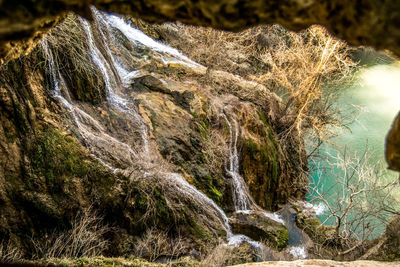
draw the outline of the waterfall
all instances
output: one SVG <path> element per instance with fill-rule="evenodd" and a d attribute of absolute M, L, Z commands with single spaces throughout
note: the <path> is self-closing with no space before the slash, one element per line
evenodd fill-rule
<path fill-rule="evenodd" d="M 113 165 L 115 158 L 131 166 L 139 164 L 144 165 L 142 171 L 144 178 L 152 172 L 163 177 L 169 183 L 171 188 L 194 203 L 205 216 L 212 216 L 219 219 L 222 227 L 226 230 L 228 242 L 232 243 L 239 239 L 246 240 L 246 237 L 234 236 L 231 231 L 228 218 L 222 209 L 213 201 L 186 181 L 180 174 L 159 170 L 160 164 L 156 164 L 163 158 L 156 151 L 153 143 L 149 139 L 148 128 L 136 105 L 123 95 L 121 88 L 126 87 L 131 79 L 137 74 L 136 70 L 128 72 L 118 61 L 108 48 L 99 48 L 99 43 L 104 42 L 106 45 L 108 41 L 100 28 L 95 29 L 93 25 L 81 18 L 80 21 L 87 38 L 89 52 L 94 64 L 100 71 L 105 84 L 107 102 L 109 106 L 126 115 L 133 121 L 138 128 L 141 136 L 142 142 L 141 146 L 144 151 L 134 147 L 112 135 L 101 122 L 97 120 L 76 103 L 64 95 L 68 95 L 68 88 L 59 70 L 59 64 L 48 45 L 47 41 L 43 40 L 41 44 L 47 60 L 52 86 L 50 93 L 62 106 L 68 110 L 68 114 L 88 151 L 105 166 L 112 170 L 127 173 Z M 98 28 L 104 23 L 108 23 L 106 30 L 110 36 L 114 37 L 108 27 L 115 27 L 123 33 L 128 35 L 133 43 L 133 35 L 137 34 L 138 38 L 134 43 L 140 42 L 160 52 L 168 53 L 175 60 L 194 67 L 201 66 L 182 55 L 176 50 L 163 45 L 154 41 L 150 42 L 149 37 L 143 38 L 144 34 L 128 25 L 121 19 L 113 15 L 104 14 L 92 8 Z M 95 38 L 93 31 L 98 31 Z M 115 75 L 114 68 L 119 77 Z"/>
<path fill-rule="evenodd" d="M 88 151 L 105 166 L 116 172 L 120 172 L 129 175 L 130 168 L 139 169 L 144 179 L 154 174 L 165 179 L 169 189 L 177 192 L 177 196 L 182 197 L 192 203 L 207 220 L 214 220 L 226 230 L 227 246 L 237 246 L 243 242 L 247 242 L 259 251 L 268 249 L 261 243 L 257 242 L 244 235 L 234 235 L 229 224 L 229 218 L 221 208 L 211 199 L 186 181 L 182 175 L 168 171 L 168 164 L 163 159 L 150 136 L 149 128 L 135 101 L 125 94 L 133 78 L 137 77 L 140 72 L 127 64 L 122 55 L 110 48 L 111 44 L 118 48 L 118 40 L 116 33 L 124 35 L 134 47 L 143 46 L 151 49 L 152 56 L 160 58 L 164 64 L 175 62 L 194 68 L 202 68 L 202 66 L 192 61 L 177 50 L 155 41 L 137 29 L 133 28 L 120 17 L 104 13 L 92 8 L 94 22 L 90 23 L 84 19 L 80 19 L 82 28 L 86 36 L 89 54 L 93 64 L 100 72 L 105 85 L 107 107 L 120 114 L 133 123 L 140 139 L 138 143 L 136 139 L 125 140 L 109 130 L 106 125 L 89 111 L 82 104 L 76 103 L 69 96 L 69 90 L 59 70 L 59 63 L 46 41 L 42 41 L 42 45 L 47 61 L 52 84 L 51 95 L 68 111 L 68 115 L 83 144 L 87 147 Z M 263 213 L 266 217 L 283 224 L 285 223 L 278 214 L 264 211 L 258 206 L 252 198 L 246 183 L 239 172 L 238 140 L 240 136 L 240 124 L 234 116 L 228 117 L 223 111 L 221 115 L 229 127 L 229 163 L 226 170 L 231 180 L 234 207 L 236 212 L 250 213 L 255 211 Z"/>
<path fill-rule="evenodd" d="M 93 36 L 90 26 L 86 20 L 81 19 L 85 32 L 88 38 L 89 49 L 93 60 L 101 72 L 105 82 L 108 103 L 118 109 L 131 115 L 134 121 L 138 123 L 144 146 L 145 156 L 148 161 L 149 148 L 147 132 L 147 128 L 145 123 L 133 105 L 133 107 L 129 107 L 127 102 L 128 101 L 117 95 L 113 89 L 118 87 L 117 79 L 113 73 L 112 67 L 116 67 L 110 65 L 104 56 L 100 51 L 96 45 Z M 108 56 L 113 60 L 111 62 L 115 64 L 114 58 L 111 54 L 108 48 L 106 48 L 106 52 L 110 53 Z M 96 19 L 100 16 L 99 12 L 94 12 Z M 122 81 L 126 77 L 120 77 Z M 125 73 L 125 70 L 118 73 Z M 99 35 L 104 39 L 104 35 Z M 120 70 L 123 67 L 118 66 Z M 101 31 L 99 28 L 98 30 L 100 33 Z"/>
<path fill-rule="evenodd" d="M 225 114 L 226 113 L 221 113 L 221 115 L 225 120 L 229 127 L 230 137 L 230 147 L 229 151 L 230 155 L 229 160 L 229 168 L 228 173 L 232 179 L 232 194 L 234 206 L 236 211 L 249 210 L 255 205 L 254 201 L 251 197 L 246 184 L 243 178 L 239 172 L 239 159 L 237 149 L 237 144 L 239 133 L 239 129 L 238 124 L 236 119 L 233 119 L 233 126 Z"/>
<path fill-rule="evenodd" d="M 286 226 L 289 232 L 289 244 L 291 247 L 286 251 L 295 258 L 299 258 L 303 259 L 307 257 L 307 253 L 306 248 L 311 242 L 308 236 L 296 226 L 294 214 L 289 211 L 290 207 L 287 205 L 280 212 L 281 214 L 265 211 L 257 205 L 251 196 L 246 183 L 239 172 L 239 158 L 237 150 L 237 146 L 239 134 L 239 125 L 237 119 L 232 115 L 230 121 L 228 118 L 223 109 L 220 116 L 226 121 L 229 128 L 230 137 L 229 142 L 229 168 L 227 171 L 232 180 L 231 182 L 233 203 L 237 213 L 250 214 L 256 211 L 270 219 Z M 230 241 L 232 244 L 246 241 L 254 247 L 262 250 L 261 244 L 253 241 L 246 237 L 242 236 L 234 236 Z"/>
<path fill-rule="evenodd" d="M 192 67 L 202 67 L 201 65 L 191 60 L 182 54 L 177 50 L 161 43 L 157 42 L 145 34 L 141 31 L 132 27 L 128 24 L 121 18 L 117 16 L 113 15 L 107 15 L 106 20 L 109 24 L 109 25 L 118 29 L 133 43 L 137 45 L 145 46 L 153 50 L 161 53 L 164 63 L 180 63 L 187 66 Z"/>

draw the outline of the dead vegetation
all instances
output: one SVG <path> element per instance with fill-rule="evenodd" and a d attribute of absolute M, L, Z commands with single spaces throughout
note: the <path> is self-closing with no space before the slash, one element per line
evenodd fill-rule
<path fill-rule="evenodd" d="M 63 77 L 68 87 L 73 89 L 71 97 L 81 101 L 86 101 L 94 104 L 98 104 L 103 100 L 105 93 L 103 78 L 98 68 L 92 62 L 90 51 L 89 53 L 88 37 L 85 31 L 81 20 L 75 14 L 69 14 L 62 23 L 53 28 L 49 34 L 41 41 L 42 46 L 47 46 L 52 51 L 53 57 L 53 61 L 57 63 L 57 70 Z M 49 60 L 44 51 L 43 55 L 46 62 Z"/>
<path fill-rule="evenodd" d="M 103 224 L 102 219 L 92 208 L 87 208 L 76 216 L 72 221 L 70 230 L 60 232 L 56 230 L 41 237 L 36 237 L 31 239 L 34 250 L 32 258 L 37 259 L 60 258 L 69 257 L 67 258 L 90 257 L 100 256 L 108 248 L 108 242 L 105 238 L 104 235 L 112 229 L 108 226 Z"/>
<path fill-rule="evenodd" d="M 21 259 L 23 255 L 19 248 L 9 240 L 10 241 L 6 242 L 3 240 L 4 241 L 0 242 L 0 263 L 15 263 L 19 261 Z"/>
<path fill-rule="evenodd" d="M 321 225 L 315 228 L 312 227 L 304 230 L 311 231 L 310 235 L 315 237 L 314 253 L 323 259 L 327 254 L 327 247 L 329 247 L 330 257 L 354 260 L 364 255 L 373 243 L 385 241 L 382 235 L 381 240 L 376 239 L 384 233 L 386 227 L 393 217 L 400 214 L 397 208 L 399 204 L 397 199 L 399 194 L 397 178 L 391 177 L 380 162 L 376 163 L 372 162 L 370 153 L 367 149 L 360 155 L 337 151 L 337 155 L 331 155 L 332 161 L 326 160 L 327 164 L 315 164 L 318 168 L 317 175 L 311 178 L 309 199 L 311 203 L 322 204 L 327 210 Z M 324 225 L 332 225 L 328 227 Z"/>
<path fill-rule="evenodd" d="M 188 250 L 187 243 L 184 238 L 179 235 L 174 238 L 169 237 L 167 232 L 154 227 L 149 229 L 135 242 L 134 255 L 137 257 L 144 258 L 152 262 L 164 258 L 168 260 L 174 260 L 181 256 Z"/>
<path fill-rule="evenodd" d="M 331 36 L 326 29 L 320 26 L 313 26 L 299 33 L 290 32 L 278 25 L 264 26 L 255 27 L 238 33 L 226 32 L 203 27 L 189 26 L 178 24 L 164 24 L 152 29 L 153 36 L 176 47 L 195 61 L 215 71 L 223 71 L 231 73 L 252 82 L 254 86 L 249 86 L 245 95 L 242 91 L 239 96 L 252 95 L 255 100 L 265 95 L 264 90 L 277 93 L 282 99 L 280 110 L 275 110 L 275 116 L 279 118 L 279 137 L 284 142 L 293 132 L 303 136 L 309 135 L 317 145 L 322 141 L 328 141 L 335 133 L 335 128 L 345 128 L 351 117 L 347 111 L 339 110 L 335 102 L 345 86 L 351 82 L 351 75 L 355 66 L 349 55 L 349 48 L 346 43 Z M 135 22 L 140 27 L 146 31 L 146 25 L 142 22 Z M 226 85 L 226 89 L 235 93 L 234 86 Z"/>

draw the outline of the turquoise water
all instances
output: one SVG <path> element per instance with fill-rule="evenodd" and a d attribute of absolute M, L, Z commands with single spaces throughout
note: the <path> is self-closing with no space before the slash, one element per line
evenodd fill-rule
<path fill-rule="evenodd" d="M 346 193 L 338 183 L 338 179 L 344 179 L 345 175 L 341 167 L 329 165 L 328 162 L 335 163 L 339 162 L 335 157 L 338 151 L 346 151 L 346 155 L 356 155 L 361 158 L 367 149 L 369 157 L 366 161 L 369 165 L 379 165 L 382 172 L 379 177 L 379 182 L 383 183 L 397 180 L 399 174 L 386 170 L 387 165 L 384 159 L 384 154 L 385 138 L 395 117 L 400 110 L 400 62 L 396 63 L 370 66 L 363 68 L 355 74 L 355 81 L 353 85 L 345 90 L 339 101 L 339 105 L 343 110 L 347 109 L 357 110 L 358 115 L 355 121 L 349 125 L 349 131 L 340 131 L 338 136 L 333 141 L 337 146 L 326 146 L 322 148 L 320 152 L 323 157 L 313 163 L 321 166 L 319 172 L 313 171 L 311 179 L 311 185 L 314 186 L 318 180 L 322 182 L 318 184 L 321 193 L 325 193 L 330 205 L 337 207 L 341 205 L 338 200 L 342 195 Z M 328 219 L 330 212 L 327 209 L 323 214 L 317 217 L 328 225 L 334 225 L 335 221 L 333 218 Z M 363 205 L 367 206 L 375 200 L 373 193 L 367 193 L 364 198 L 365 203 Z M 384 230 L 384 225 L 379 225 L 375 228 L 373 237 L 380 233 Z M 360 215 L 358 210 L 353 215 L 349 215 L 349 219 L 355 218 Z M 374 219 L 368 219 L 373 223 L 380 224 Z M 313 199 L 313 195 L 308 195 L 309 200 Z M 356 163 L 352 166 L 363 165 Z M 347 203 L 342 203 L 343 207 Z M 390 216 L 386 214 L 388 220 Z M 386 201 L 393 201 L 389 199 Z"/>

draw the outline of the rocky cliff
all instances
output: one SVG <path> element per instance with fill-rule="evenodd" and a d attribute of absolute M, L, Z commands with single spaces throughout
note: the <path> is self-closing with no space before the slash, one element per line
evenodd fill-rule
<path fill-rule="evenodd" d="M 127 14 L 154 22 L 176 21 L 177 20 L 187 23 L 231 30 L 236 30 L 262 23 L 279 23 L 292 30 L 300 30 L 312 24 L 322 24 L 331 32 L 353 45 L 368 45 L 380 49 L 388 49 L 399 56 L 399 31 L 397 26 L 399 19 L 398 3 L 394 1 L 366 1 L 346 3 L 339 1 L 266 1 L 251 2 L 247 1 L 204 1 L 197 2 L 179 1 L 107 1 L 95 0 L 78 2 L 65 0 L 51 1 L 16 1 L 4 0 L 0 2 L 0 64 L 30 51 L 42 37 L 44 33 L 62 21 L 68 11 L 72 11 L 91 20 L 90 4 L 95 5 L 100 9 Z M 387 158 L 392 169 L 399 169 L 399 164 L 389 160 L 398 154 L 398 146 L 391 146 L 393 138 L 398 139 L 399 134 L 394 129 L 390 136 Z"/>
<path fill-rule="evenodd" d="M 234 247 L 247 239 L 245 229 L 259 229 L 258 241 L 267 243 L 274 250 L 281 250 L 287 246 L 288 234 L 285 226 L 263 213 L 263 227 L 245 214 L 240 216 L 246 227 L 231 227 L 235 219 L 227 216 L 240 210 L 267 210 L 271 214 L 291 198 L 303 198 L 306 191 L 305 170 L 306 166 L 304 146 L 298 135 L 294 134 L 292 145 L 282 146 L 277 138 L 282 125 L 277 116 L 282 108 L 280 98 L 263 85 L 228 72 L 209 69 L 191 60 L 176 50 L 152 39 L 130 25 L 122 18 L 93 10 L 93 19 L 91 23 L 72 15 L 68 16 L 27 55 L 11 61 L 1 66 L 0 73 L 1 107 L 0 236 L 2 248 L 14 247 L 25 257 L 46 257 L 49 243 L 57 239 L 55 232 L 70 236 L 77 222 L 87 214 L 99 219 L 104 230 L 97 238 L 106 244 L 102 253 L 109 255 L 136 255 L 152 260 L 190 255 L 199 258 L 220 242 L 229 241 Z M 161 251 L 155 256 L 155 237 L 165 236 Z M 144 243 L 150 246 L 147 250 L 142 248 Z M 96 234 L 97 226 L 89 231 Z"/>

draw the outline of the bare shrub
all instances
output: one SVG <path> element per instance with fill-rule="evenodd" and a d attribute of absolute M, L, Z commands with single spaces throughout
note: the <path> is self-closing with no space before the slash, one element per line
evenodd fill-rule
<path fill-rule="evenodd" d="M 34 249 L 34 254 L 33 258 L 59 258 L 66 257 L 70 258 L 85 257 L 92 257 L 101 255 L 108 246 L 108 241 L 104 239 L 104 234 L 111 230 L 107 225 L 102 225 L 102 217 L 97 214 L 92 208 L 88 208 L 76 216 L 72 221 L 70 230 L 63 232 L 58 232 L 56 231 L 46 235 L 42 238 L 32 238 L 32 242 Z"/>
<path fill-rule="evenodd" d="M 183 238 L 179 235 L 176 237 L 169 237 L 167 231 L 160 230 L 153 227 L 148 229 L 144 234 L 135 244 L 134 252 L 136 256 L 147 259 L 150 261 L 155 261 L 161 257 L 165 257 L 171 259 L 177 258 L 187 251 L 187 245 Z"/>
<path fill-rule="evenodd" d="M 217 74 L 221 70 L 253 82 L 254 86 L 247 86 L 248 92 L 240 91 L 238 97 L 251 96 L 251 99 L 271 98 L 270 94 L 264 93 L 265 89 L 278 94 L 282 98 L 281 109 L 277 114 L 276 124 L 281 143 L 285 143 L 293 134 L 303 136 L 308 135 L 314 140 L 310 144 L 318 147 L 335 135 L 337 128 L 345 128 L 352 120 L 351 112 L 339 108 L 335 103 L 343 88 L 351 82 L 351 77 L 356 65 L 349 56 L 349 48 L 346 43 L 331 36 L 323 26 L 313 26 L 299 33 L 291 32 L 279 25 L 259 26 L 238 33 L 226 32 L 204 27 L 187 26 L 179 23 L 170 23 L 154 27 L 159 37 L 182 51 L 192 59 L 206 66 Z M 235 84 L 219 83 L 218 87 L 222 87 L 236 95 Z M 215 79 L 207 78 L 206 82 L 215 87 Z M 140 28 L 143 23 L 137 23 Z"/>
<path fill-rule="evenodd" d="M 48 35 L 44 38 L 43 42 L 47 42 L 50 47 L 56 52 L 54 56 L 57 57 L 64 56 L 68 57 L 73 62 L 73 66 L 78 73 L 82 73 L 91 79 L 101 79 L 93 63 L 92 65 L 87 41 L 83 28 L 77 16 L 71 13 L 66 17 L 64 21 L 52 29 Z M 58 63 L 63 61 L 59 58 L 57 58 Z M 92 84 L 95 84 L 94 80 Z"/>
<path fill-rule="evenodd" d="M 248 243 L 243 243 L 238 246 L 231 246 L 221 243 L 214 247 L 208 249 L 208 252 L 201 262 L 203 264 L 206 266 L 227 266 L 257 261 L 267 261 L 284 260 L 284 257 L 282 253 L 273 250 L 263 245 L 258 248 L 253 247 Z"/>
<path fill-rule="evenodd" d="M 220 123 L 218 119 L 213 118 L 208 118 L 206 122 L 203 120 L 196 120 L 196 124 L 201 136 L 204 143 L 203 153 L 205 156 L 205 160 L 207 165 L 212 173 L 218 173 L 224 169 L 225 164 L 226 160 L 229 156 L 229 147 L 226 141 L 226 137 L 221 132 L 219 129 L 215 129 L 214 125 L 212 125 L 215 119 L 216 123 Z"/>
<path fill-rule="evenodd" d="M 332 224 L 334 231 L 329 235 L 330 241 L 326 240 L 322 240 L 320 246 L 330 242 L 336 242 L 336 255 L 345 255 L 353 252 L 359 249 L 361 250 L 369 244 L 369 240 L 375 238 L 384 231 L 385 227 L 393 216 L 400 214 L 396 208 L 399 204 L 397 199 L 399 191 L 398 180 L 388 179 L 390 177 L 381 163 L 371 163 L 370 155 L 367 149 L 362 155 L 351 155 L 346 151 L 337 153 L 337 155 L 331 155 L 333 162 L 328 162 L 328 167 L 318 169 L 318 175 L 311 180 L 309 202 L 317 204 L 323 203 L 327 207 L 326 217 L 321 224 Z"/>
<path fill-rule="evenodd" d="M 22 253 L 18 247 L 13 244 L 10 240 L 7 242 L 4 241 L 0 242 L 0 263 L 13 263 L 17 262 L 22 259 Z"/>

